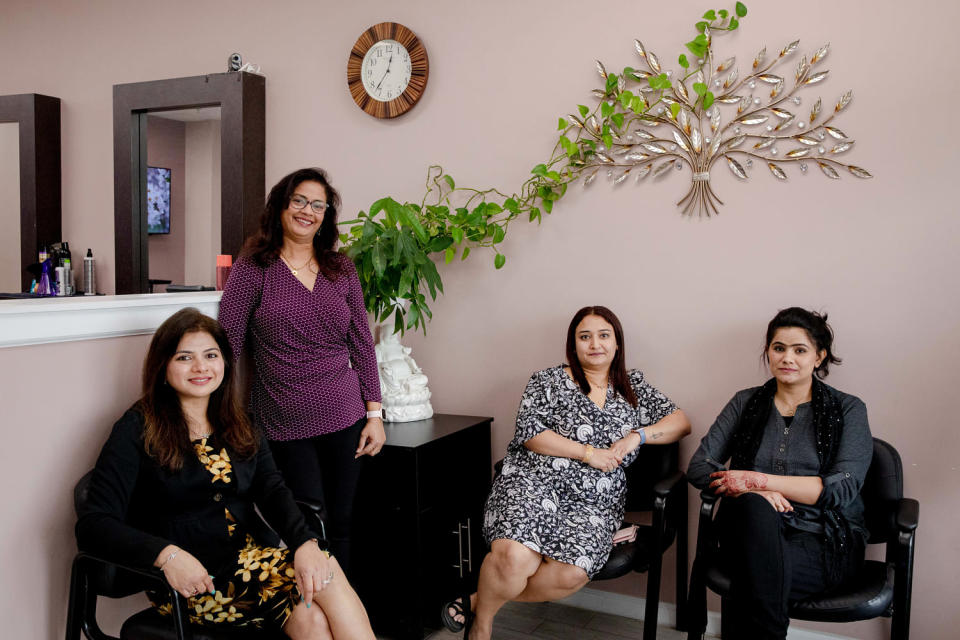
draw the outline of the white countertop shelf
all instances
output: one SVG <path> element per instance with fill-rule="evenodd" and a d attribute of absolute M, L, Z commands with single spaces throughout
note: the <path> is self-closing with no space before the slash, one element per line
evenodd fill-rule
<path fill-rule="evenodd" d="M 205 292 L 169 293 L 54 298 L 0 300 L 0 348 L 125 336 L 151 334 L 168 316 L 185 307 L 194 307 L 216 319 L 222 291 Z"/>

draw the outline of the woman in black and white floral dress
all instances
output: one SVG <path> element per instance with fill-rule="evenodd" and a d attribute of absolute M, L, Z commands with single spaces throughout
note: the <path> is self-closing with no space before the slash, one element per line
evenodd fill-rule
<path fill-rule="evenodd" d="M 626 489 L 624 468 L 635 460 L 639 445 L 673 443 L 690 432 L 689 419 L 663 394 L 647 383 L 639 370 L 626 371 L 622 326 L 614 314 L 606 307 L 594 306 L 577 311 L 568 330 L 566 350 L 569 364 L 537 372 L 529 380 L 518 411 L 516 432 L 485 507 L 484 536 L 492 547 L 481 568 L 477 594 L 471 598 L 471 606 L 457 600 L 444 609 L 444 620 L 449 629 L 458 630 L 466 624 L 471 639 L 489 639 L 494 615 L 506 601 L 543 601 L 561 599 L 581 589 L 604 565 L 612 547 L 612 536 L 622 522 Z"/>

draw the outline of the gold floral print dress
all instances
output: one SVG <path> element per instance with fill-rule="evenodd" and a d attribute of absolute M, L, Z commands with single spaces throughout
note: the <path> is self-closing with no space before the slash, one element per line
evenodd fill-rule
<path fill-rule="evenodd" d="M 236 565 L 214 577 L 215 593 L 197 595 L 188 599 L 189 618 L 192 624 L 281 629 L 301 597 L 295 579 L 294 569 L 289 549 L 259 546 L 250 534 L 243 534 L 243 541 L 237 540 L 238 551 Z M 201 463 L 211 475 L 211 483 L 230 484 L 232 468 L 230 456 L 224 447 L 217 453 L 206 437 L 193 442 L 196 453 Z M 149 600 L 161 613 L 169 615 L 172 610 L 168 592 L 148 592 Z M 242 534 L 236 531 L 237 525 L 229 510 L 224 508 L 224 524 L 231 538 Z"/>

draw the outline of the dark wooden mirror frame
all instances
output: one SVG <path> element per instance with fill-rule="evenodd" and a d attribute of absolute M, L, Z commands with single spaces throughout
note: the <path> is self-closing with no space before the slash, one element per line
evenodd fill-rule
<path fill-rule="evenodd" d="M 33 277 L 26 269 L 38 260 L 38 252 L 41 247 L 61 240 L 62 223 L 60 99 L 38 94 L 0 95 L 0 122 L 19 122 L 20 237 L 21 255 L 21 291 L 28 291 Z"/>
<path fill-rule="evenodd" d="M 147 113 L 218 105 L 221 109 L 221 253 L 237 256 L 245 237 L 256 230 L 264 206 L 265 186 L 265 77 L 243 71 L 118 85 L 113 88 L 115 227 L 115 281 L 117 294 L 149 292 L 146 211 Z"/>

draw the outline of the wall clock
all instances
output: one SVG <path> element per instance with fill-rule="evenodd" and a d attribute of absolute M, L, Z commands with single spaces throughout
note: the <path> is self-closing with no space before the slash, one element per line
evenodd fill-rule
<path fill-rule="evenodd" d="M 427 83 L 429 66 L 426 50 L 415 34 L 405 26 L 391 22 L 384 22 L 373 26 L 362 33 L 352 48 L 347 65 L 347 81 L 351 95 L 358 106 L 370 115 L 379 118 L 391 118 L 401 115 L 411 109 L 421 97 Z"/>

